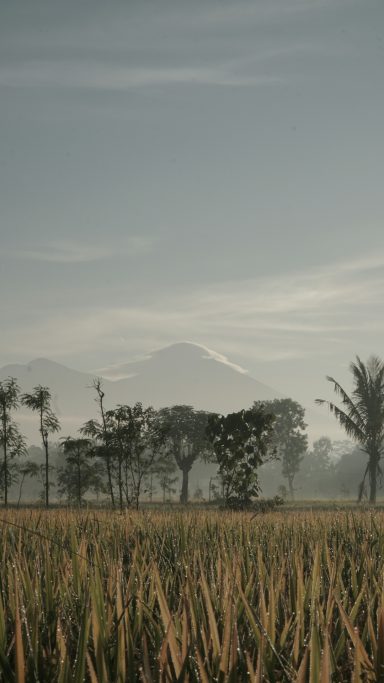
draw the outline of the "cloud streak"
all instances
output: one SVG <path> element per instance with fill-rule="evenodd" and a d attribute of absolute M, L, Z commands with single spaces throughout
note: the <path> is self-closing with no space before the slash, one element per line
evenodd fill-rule
<path fill-rule="evenodd" d="M 131 67 L 119 64 L 111 65 L 92 62 L 92 64 L 37 60 L 36 62 L 9 65 L 0 68 L 0 86 L 7 87 L 47 87 L 78 88 L 117 91 L 135 88 L 178 86 L 183 85 L 198 86 L 237 87 L 251 87 L 275 85 L 284 82 L 281 77 L 259 74 L 249 75 L 235 73 L 224 65 L 215 67 L 211 66 L 193 67 Z"/>
<path fill-rule="evenodd" d="M 96 262 L 114 258 L 119 255 L 130 256 L 135 256 L 149 250 L 152 245 L 152 240 L 138 236 L 133 236 L 124 240 L 123 244 L 119 244 L 119 247 L 106 245 L 83 244 L 74 242 L 55 242 L 22 249 L 14 248 L 2 251 L 9 258 L 32 261 L 62 264 L 76 264 Z"/>
<path fill-rule="evenodd" d="M 99 367 L 104 363 L 127 362 L 131 354 L 144 353 L 172 342 L 195 338 L 198 329 L 199 341 L 209 348 L 221 349 L 225 354 L 256 361 L 274 361 L 330 355 L 340 350 L 366 342 L 367 331 L 384 332 L 383 316 L 377 314 L 382 308 L 384 274 L 378 264 L 384 261 L 380 255 L 370 255 L 359 261 L 339 264 L 309 272 L 213 285 L 187 293 L 161 293 L 151 301 L 138 306 L 122 306 L 79 308 L 68 308 L 59 312 L 37 312 L 35 321 L 26 326 L 5 330 L 2 336 L 2 350 L 5 355 L 17 355 L 23 359 L 43 355 L 59 359 L 74 357 L 84 360 L 86 366 L 88 357 L 100 358 Z"/>

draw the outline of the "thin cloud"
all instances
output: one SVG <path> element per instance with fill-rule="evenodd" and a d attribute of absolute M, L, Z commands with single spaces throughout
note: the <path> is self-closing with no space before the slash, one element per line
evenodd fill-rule
<path fill-rule="evenodd" d="M 228 357 L 213 350 L 203 345 L 198 345 L 205 350 L 207 355 L 203 358 L 214 360 L 228 366 L 242 374 L 247 374 L 247 370 L 241 366 L 230 361 Z"/>
<path fill-rule="evenodd" d="M 364 269 L 353 267 L 353 262 L 335 264 L 313 272 L 283 275 L 278 278 L 263 278 L 210 286 L 187 293 L 160 293 L 156 299 L 138 306 L 130 306 L 69 308 L 60 312 L 37 311 L 33 322 L 17 328 L 5 329 L 2 336 L 2 350 L 4 355 L 17 354 L 22 358 L 45 355 L 60 358 L 73 356 L 87 358 L 89 354 L 109 362 L 128 361 L 131 353 L 144 352 L 177 341 L 194 338 L 198 329 L 199 339 L 207 347 L 233 351 L 238 357 L 256 360 L 272 361 L 329 354 L 342 345 L 348 347 L 359 340 L 365 343 L 367 332 L 383 330 L 378 313 L 384 290 L 384 274 L 373 267 L 373 260 L 367 256 L 360 261 L 365 264 Z"/>
<path fill-rule="evenodd" d="M 181 85 L 206 85 L 222 87 L 249 87 L 273 85 L 283 81 L 278 76 L 256 75 L 237 75 L 223 67 L 141 67 L 133 68 L 122 65 L 90 64 L 59 62 L 55 63 L 39 60 L 31 63 L 11 65 L 0 68 L 0 86 L 15 87 L 63 87 L 111 90 L 123 90 L 134 88 Z"/>
<path fill-rule="evenodd" d="M 374 270 L 384 268 L 384 253 L 380 253 L 374 252 L 375 253 L 368 254 L 358 259 L 343 263 L 339 267 L 341 271 L 348 272 L 361 272 Z"/>
<path fill-rule="evenodd" d="M 288 2 L 285 0 L 282 2 L 274 2 L 271 0 L 263 5 L 259 3 L 242 2 L 230 3 L 226 5 L 222 4 L 208 11 L 204 18 L 206 22 L 210 22 L 216 26 L 221 24 L 225 26 L 229 24 L 242 28 L 249 22 L 263 21 L 266 23 L 276 19 L 281 20 L 282 16 L 310 10 L 321 9 L 331 4 L 330 0 L 318 0 L 310 2 L 307 0 L 301 0 L 294 2 Z M 336 4 L 335 0 L 331 3 Z"/>
<path fill-rule="evenodd" d="M 113 258 L 120 254 L 137 256 L 136 255 L 148 250 L 151 245 L 152 241 L 148 239 L 137 236 L 132 236 L 118 246 L 105 246 L 89 245 L 77 243 L 71 243 L 57 242 L 44 245 L 39 245 L 38 248 L 34 247 L 20 249 L 14 248 L 6 251 L 6 257 L 24 260 L 62 264 L 90 263 Z"/>

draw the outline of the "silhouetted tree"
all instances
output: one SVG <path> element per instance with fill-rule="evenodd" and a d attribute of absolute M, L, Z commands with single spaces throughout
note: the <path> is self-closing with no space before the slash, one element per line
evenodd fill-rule
<path fill-rule="evenodd" d="M 294 479 L 298 472 L 308 445 L 308 438 L 305 431 L 307 425 L 304 421 L 305 410 L 300 404 L 289 398 L 283 398 L 264 402 L 265 409 L 273 414 L 275 418 L 272 442 L 272 446 L 276 449 L 277 455 L 282 462 L 282 471 L 283 477 L 287 479 L 291 499 L 294 499 Z M 258 402 L 255 402 L 254 407 L 262 405 Z"/>
<path fill-rule="evenodd" d="M 67 437 L 61 445 L 63 449 L 65 460 L 64 466 L 60 467 L 58 471 L 58 489 L 60 494 L 65 493 L 69 501 L 75 501 L 79 508 L 82 504 L 84 495 L 90 490 L 99 490 L 103 485 L 103 479 L 104 469 L 101 462 L 93 458 L 92 442 L 88 439 Z"/>
<path fill-rule="evenodd" d="M 250 502 L 252 497 L 257 496 L 260 490 L 257 471 L 258 467 L 270 457 L 275 457 L 275 453 L 271 446 L 273 431 L 274 415 L 266 412 L 264 406 L 260 405 L 247 410 L 243 410 L 223 416 L 219 415 L 211 415 L 208 420 L 207 434 L 212 444 L 219 467 L 219 472 L 223 485 L 223 496 L 227 505 L 247 506 Z"/>
<path fill-rule="evenodd" d="M 117 481 L 120 511 L 124 505 L 123 494 L 125 494 L 125 499 L 128 506 L 130 503 L 130 489 L 129 485 L 130 459 L 132 455 L 131 443 L 133 426 L 132 419 L 132 412 L 130 407 L 125 405 L 120 405 L 115 409 L 106 412 L 105 417 L 106 424 L 109 435 L 110 448 L 113 449 L 115 469 L 115 477 Z"/>
<path fill-rule="evenodd" d="M 95 400 L 98 406 L 100 415 L 100 420 L 96 420 L 92 419 L 86 422 L 80 430 L 81 434 L 96 441 L 97 445 L 97 454 L 105 461 L 108 480 L 108 487 L 112 508 L 115 508 L 115 503 L 113 483 L 113 445 L 111 441 L 112 437 L 104 405 L 104 400 L 105 394 L 103 390 L 102 381 L 100 378 L 95 378 L 92 387 L 96 392 L 97 395 Z"/>
<path fill-rule="evenodd" d="M 370 491 L 369 499 L 372 503 L 376 502 L 378 475 L 381 475 L 380 460 L 383 450 L 384 424 L 384 364 L 378 357 L 372 356 L 365 365 L 357 355 L 355 363 L 351 363 L 350 368 L 353 376 L 354 386 L 351 398 L 333 377 L 326 377 L 333 385 L 336 393 L 341 399 L 343 409 L 331 402 L 321 399 L 315 400 L 319 404 L 326 404 L 349 436 L 360 444 L 361 450 L 368 455 L 368 461 L 359 492 L 359 501 L 364 489 L 364 484 L 367 474 L 369 475 Z"/>
<path fill-rule="evenodd" d="M 175 486 L 178 480 L 176 473 L 176 464 L 173 458 L 168 457 L 164 457 L 161 462 L 159 466 L 158 476 L 158 480 L 163 494 L 163 502 L 165 503 L 168 495 L 168 501 L 172 494 L 176 493 L 176 490 Z"/>
<path fill-rule="evenodd" d="M 331 459 L 331 455 L 334 445 L 328 437 L 323 436 L 313 442 L 312 448 L 307 451 L 302 463 L 298 479 L 304 489 L 305 493 L 311 497 L 315 496 L 334 497 L 338 492 L 335 477 L 335 466 Z"/>
<path fill-rule="evenodd" d="M 208 501 L 211 502 L 212 500 L 219 501 L 222 497 L 223 486 L 222 484 L 221 477 L 217 475 L 218 476 L 210 477 L 209 481 L 208 490 Z"/>
<path fill-rule="evenodd" d="M 163 447 L 164 443 L 164 433 L 157 412 L 151 407 L 144 408 L 139 401 L 132 407 L 126 406 L 128 417 L 128 422 L 126 435 L 129 442 L 129 456 L 128 465 L 132 490 L 132 497 L 135 508 L 138 508 L 144 480 L 149 478 L 151 474 L 155 475 L 159 473 L 165 456 Z"/>
<path fill-rule="evenodd" d="M 164 408 L 159 411 L 159 416 L 165 436 L 165 446 L 167 451 L 174 459 L 178 467 L 182 473 L 182 482 L 180 500 L 181 504 L 187 504 L 188 500 L 188 487 L 189 473 L 195 461 L 199 458 L 208 458 L 212 451 L 208 440 L 206 431 L 208 423 L 208 412 L 194 410 L 193 406 L 183 405 L 176 405 Z"/>
<path fill-rule="evenodd" d="M 26 454 L 27 450 L 25 440 L 20 431 L 17 425 L 12 418 L 12 411 L 18 409 L 20 404 L 20 389 L 15 378 L 10 377 L 0 382 L 0 445 L 3 451 L 3 455 L 1 485 L 4 491 L 4 504 L 6 508 L 8 504 L 8 489 L 14 479 L 12 470 L 9 463 L 16 457 Z"/>
<path fill-rule="evenodd" d="M 357 491 L 361 499 L 369 496 L 365 482 L 362 489 L 361 470 L 361 462 L 365 455 L 359 446 L 355 444 L 354 448 L 350 447 L 340 458 L 334 465 L 333 480 L 337 488 L 336 493 L 345 497 L 355 497 Z"/>
<path fill-rule="evenodd" d="M 33 461 L 27 461 L 21 465 L 18 469 L 18 473 L 19 477 L 18 481 L 19 485 L 19 492 L 17 504 L 18 508 L 20 505 L 22 495 L 22 491 L 25 479 L 27 477 L 35 478 L 39 476 L 40 470 L 40 465 Z"/>
<path fill-rule="evenodd" d="M 312 453 L 311 452 L 312 458 L 316 463 L 316 467 L 317 471 L 321 471 L 328 470 L 330 466 L 331 462 L 331 455 L 333 448 L 332 440 L 328 437 L 324 436 L 313 442 Z"/>
<path fill-rule="evenodd" d="M 60 431 L 60 424 L 58 419 L 51 407 L 51 394 L 49 388 L 38 384 L 31 393 L 24 393 L 21 399 L 21 403 L 33 411 L 38 413 L 39 417 L 39 428 L 45 453 L 45 504 L 48 509 L 49 505 L 49 435 Z"/>
<path fill-rule="evenodd" d="M 153 476 L 158 472 L 164 458 L 164 453 L 161 448 L 162 444 L 162 434 L 156 412 L 152 407 L 144 408 L 139 401 L 133 406 L 121 405 L 114 409 L 106 412 L 104 424 L 108 435 L 108 444 L 111 457 L 111 473 L 117 485 L 120 509 L 123 509 L 124 497 L 127 505 L 133 504 L 137 507 L 145 485 L 147 485 L 151 496 L 153 489 Z"/>

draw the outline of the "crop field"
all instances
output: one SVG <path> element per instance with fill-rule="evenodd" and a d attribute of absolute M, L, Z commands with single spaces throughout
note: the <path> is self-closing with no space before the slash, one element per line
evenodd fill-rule
<path fill-rule="evenodd" d="M 64 682 L 194 681 L 294 681 L 301 682 L 384 681 L 384 514 L 380 512 L 274 512 L 252 518 L 252 514 L 211 511 L 114 513 L 44 511 L 3 511 L 1 518 L 0 680 L 8 682 L 57 681 Z"/>

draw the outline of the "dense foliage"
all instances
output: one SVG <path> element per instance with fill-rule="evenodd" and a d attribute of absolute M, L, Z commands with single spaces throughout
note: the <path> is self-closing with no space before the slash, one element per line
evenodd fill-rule
<path fill-rule="evenodd" d="M 258 475 L 258 468 L 270 457 L 274 455 L 273 448 L 271 452 L 273 433 L 274 415 L 265 410 L 263 404 L 248 410 L 244 410 L 226 415 L 210 415 L 208 422 L 207 433 L 217 460 L 219 474 L 222 484 L 224 500 L 228 506 L 247 506 L 253 497 L 258 495 L 260 489 Z"/>
<path fill-rule="evenodd" d="M 182 474 L 182 481 L 180 497 L 180 502 L 184 504 L 188 503 L 188 495 L 189 473 L 193 465 L 199 458 L 208 459 L 211 454 L 211 448 L 207 436 L 208 413 L 204 411 L 197 411 L 192 406 L 184 405 L 177 405 L 159 410 L 159 416 L 164 436 L 165 451 L 176 464 Z"/>

